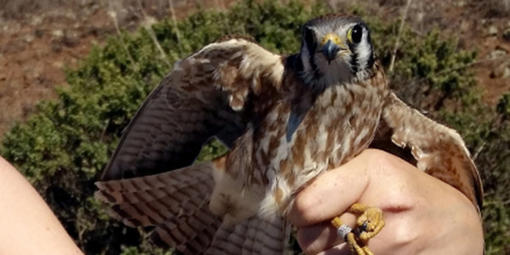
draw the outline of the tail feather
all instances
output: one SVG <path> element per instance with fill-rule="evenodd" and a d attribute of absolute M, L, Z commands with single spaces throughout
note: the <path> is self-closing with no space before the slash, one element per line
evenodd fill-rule
<path fill-rule="evenodd" d="M 223 223 L 218 230 L 210 247 L 205 254 L 210 255 L 216 255 L 220 254 L 233 255 L 241 254 L 245 255 L 268 254 L 266 255 L 276 254 L 280 255 L 285 253 L 290 234 L 290 227 L 284 219 L 280 217 L 276 217 L 270 220 L 255 216 L 246 220 L 239 224 L 230 226 Z"/>
<path fill-rule="evenodd" d="M 153 239 L 175 248 L 185 254 L 202 254 L 210 245 L 217 230 L 221 223 L 222 219 L 211 214 L 206 206 L 203 206 L 192 215 L 181 217 L 173 221 L 167 221 L 157 226 L 152 234 Z"/>
<path fill-rule="evenodd" d="M 154 226 L 151 236 L 155 241 L 166 246 L 174 247 L 186 254 L 194 254 L 203 253 L 209 246 L 217 229 L 221 224 L 222 219 L 212 214 L 209 210 L 209 202 L 214 186 L 214 180 L 212 172 L 216 166 L 211 162 L 206 162 L 180 169 L 155 175 L 127 179 L 106 181 L 95 183 L 99 190 L 95 194 L 96 198 L 111 205 L 109 213 L 112 217 L 121 221 L 125 224 L 132 227 L 143 226 Z"/>
<path fill-rule="evenodd" d="M 188 167 L 155 175 L 128 179 L 104 181 L 95 183 L 99 190 L 95 193 L 98 199 L 110 204 L 110 215 L 131 227 L 146 226 L 154 226 L 151 236 L 158 244 L 175 248 L 184 254 L 207 254 L 211 255 L 228 254 L 236 255 L 267 254 L 282 254 L 285 250 L 289 235 L 289 225 L 280 217 L 269 220 L 254 216 L 236 225 L 229 225 L 222 222 L 222 217 L 212 214 L 209 208 L 209 204 L 214 187 L 213 171 L 217 171 L 225 165 L 215 162 L 208 162 L 193 165 Z"/>

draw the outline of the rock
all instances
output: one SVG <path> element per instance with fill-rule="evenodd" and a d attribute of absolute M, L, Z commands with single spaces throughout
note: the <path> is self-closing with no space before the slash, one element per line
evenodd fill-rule
<path fill-rule="evenodd" d="M 454 3 L 457 7 L 464 7 L 466 4 L 466 2 L 461 0 L 462 1 L 458 1 Z"/>
<path fill-rule="evenodd" d="M 510 78 L 510 61 L 505 61 L 507 62 L 504 62 L 498 66 L 491 72 L 490 77 L 493 78 Z"/>
<path fill-rule="evenodd" d="M 510 67 L 506 67 L 503 72 L 502 78 L 510 78 Z"/>
<path fill-rule="evenodd" d="M 5 22 L 2 28 L 3 32 L 7 32 L 12 34 L 17 33 L 21 30 L 21 24 L 19 22 L 15 22 L 9 21 L 11 22 Z"/>
<path fill-rule="evenodd" d="M 64 36 L 64 34 L 62 30 L 56 29 L 57 30 L 53 30 L 51 33 L 51 34 L 53 37 L 60 38 Z"/>
<path fill-rule="evenodd" d="M 488 54 L 488 59 L 495 60 L 493 59 L 498 59 L 503 57 L 508 54 L 507 53 L 505 50 L 501 49 L 498 49 L 498 48 L 494 50 Z"/>
<path fill-rule="evenodd" d="M 508 28 L 503 32 L 502 36 L 505 41 L 510 42 L 510 28 Z"/>
<path fill-rule="evenodd" d="M 28 43 L 32 42 L 35 38 L 36 37 L 32 34 L 28 34 L 24 36 L 23 39 L 24 41 Z"/>
<path fill-rule="evenodd" d="M 57 68 L 60 69 L 64 66 L 63 62 L 59 61 L 56 61 L 52 63 L 52 67 L 53 66 Z"/>
<path fill-rule="evenodd" d="M 498 33 L 499 32 L 497 27 L 495 25 L 491 25 L 488 30 L 488 35 L 491 36 L 496 36 Z"/>
<path fill-rule="evenodd" d="M 38 26 L 42 23 L 43 19 L 43 17 L 39 16 L 33 16 L 30 22 L 31 25 L 34 26 Z"/>
<path fill-rule="evenodd" d="M 469 22 L 464 20 L 464 21 L 461 22 L 460 27 L 460 31 L 464 32 L 469 30 L 471 29 L 470 24 Z"/>

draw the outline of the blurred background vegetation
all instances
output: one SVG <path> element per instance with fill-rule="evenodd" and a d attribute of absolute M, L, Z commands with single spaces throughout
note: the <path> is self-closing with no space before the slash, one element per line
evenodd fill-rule
<path fill-rule="evenodd" d="M 103 207 L 93 198 L 94 184 L 115 147 L 123 129 L 147 95 L 171 69 L 173 63 L 226 34 L 248 34 L 264 47 L 274 52 L 285 54 L 297 52 L 300 40 L 300 26 L 310 18 L 333 11 L 325 2 L 305 1 L 246 1 L 238 2 L 225 11 L 201 10 L 183 19 L 165 18 L 158 22 L 146 22 L 134 33 L 119 30 L 102 45 L 94 47 L 88 56 L 76 67 L 66 70 L 67 86 L 57 88 L 57 99 L 43 100 L 37 106 L 37 110 L 25 121 L 18 123 L 4 135 L 0 149 L 0 154 L 15 165 L 31 182 L 44 197 L 81 249 L 88 254 L 170 254 L 171 252 L 153 247 L 140 229 L 132 229 L 108 218 Z M 483 100 L 472 67 L 480 63 L 475 49 L 460 47 L 458 39 L 443 35 L 437 27 L 423 32 L 402 23 L 398 16 L 387 18 L 374 15 L 362 5 L 342 5 L 343 13 L 361 15 L 371 28 L 378 57 L 389 73 L 392 88 L 405 100 L 435 119 L 456 129 L 461 133 L 473 155 L 483 177 L 485 192 L 483 212 L 487 254 L 510 254 L 510 109 L 510 91 L 498 95 L 496 104 L 488 104 Z M 201 157 L 205 158 L 223 152 L 219 146 L 204 148 Z M 397 58 L 392 65 L 392 56 Z"/>

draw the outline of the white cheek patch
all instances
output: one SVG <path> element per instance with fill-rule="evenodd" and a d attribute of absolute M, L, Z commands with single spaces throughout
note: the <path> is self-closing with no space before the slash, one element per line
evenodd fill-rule
<path fill-rule="evenodd" d="M 359 67 L 358 70 L 364 70 L 366 69 L 371 56 L 372 51 L 371 49 L 371 45 L 369 44 L 367 36 L 368 36 L 368 32 L 364 28 L 363 32 L 363 36 L 361 41 L 356 47 L 356 51 L 358 55 L 357 58 Z"/>

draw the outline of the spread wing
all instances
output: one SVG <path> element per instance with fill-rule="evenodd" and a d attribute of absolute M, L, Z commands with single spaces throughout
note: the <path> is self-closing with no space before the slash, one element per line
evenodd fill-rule
<path fill-rule="evenodd" d="M 404 155 L 394 148 L 387 146 L 390 140 L 394 144 L 402 148 L 410 148 L 411 153 L 419 168 L 449 184 L 463 193 L 476 205 L 481 209 L 483 193 L 481 179 L 478 171 L 461 137 L 456 131 L 434 121 L 425 116 L 418 111 L 410 107 L 400 100 L 396 95 L 392 93 L 384 110 L 381 123 L 381 128 L 374 141 L 377 147 L 390 148 L 389 151 L 399 155 Z"/>
<path fill-rule="evenodd" d="M 206 46 L 196 53 L 176 63 L 172 71 L 148 97 L 125 130 L 118 146 L 103 173 L 102 180 L 109 180 L 154 174 L 187 166 L 193 162 L 204 143 L 214 135 L 228 146 L 243 133 L 246 126 L 254 117 L 253 106 L 257 104 L 256 98 L 262 98 L 266 95 L 277 93 L 280 87 L 284 68 L 281 56 L 271 53 L 254 43 L 242 38 L 229 38 Z"/>

